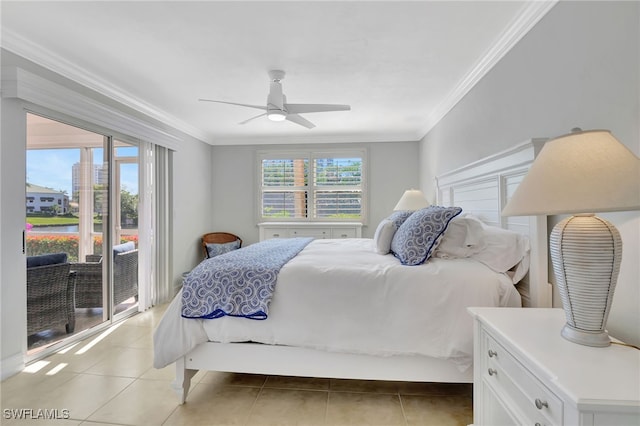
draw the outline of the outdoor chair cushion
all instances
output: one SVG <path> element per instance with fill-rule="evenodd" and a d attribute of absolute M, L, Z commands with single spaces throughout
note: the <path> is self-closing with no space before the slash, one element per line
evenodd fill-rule
<path fill-rule="evenodd" d="M 27 268 L 31 268 L 40 266 L 51 265 L 56 264 L 67 263 L 67 253 L 62 252 L 60 253 L 46 254 L 42 255 L 28 256 L 27 259 Z"/>

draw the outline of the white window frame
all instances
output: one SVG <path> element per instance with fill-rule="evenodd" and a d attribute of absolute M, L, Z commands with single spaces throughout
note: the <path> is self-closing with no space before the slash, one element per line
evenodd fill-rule
<path fill-rule="evenodd" d="M 368 152 L 366 148 L 348 148 L 346 149 L 335 149 L 325 150 L 321 149 L 303 150 L 268 150 L 257 151 L 256 160 L 256 218 L 258 223 L 271 222 L 299 222 L 303 223 L 314 222 L 341 222 L 366 223 L 368 211 Z M 313 181 L 313 169 L 315 165 L 314 160 L 320 158 L 361 158 L 362 162 L 361 188 L 361 217 L 352 219 L 344 218 L 314 218 L 315 208 L 314 192 L 317 187 Z M 281 217 L 262 217 L 263 192 L 262 179 L 262 162 L 269 159 L 307 159 L 309 163 L 309 179 L 306 187 L 287 187 L 287 190 L 304 189 L 308 195 L 308 204 L 307 217 L 303 218 Z"/>

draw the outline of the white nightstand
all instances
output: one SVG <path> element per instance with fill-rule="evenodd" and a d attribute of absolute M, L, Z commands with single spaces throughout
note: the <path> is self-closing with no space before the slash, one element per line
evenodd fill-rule
<path fill-rule="evenodd" d="M 565 322 L 563 309 L 512 308 L 468 308 L 475 320 L 474 339 L 474 426 L 489 425 L 640 425 L 640 350 L 615 344 L 605 348 L 594 348 L 569 342 L 560 336 L 560 331 Z"/>

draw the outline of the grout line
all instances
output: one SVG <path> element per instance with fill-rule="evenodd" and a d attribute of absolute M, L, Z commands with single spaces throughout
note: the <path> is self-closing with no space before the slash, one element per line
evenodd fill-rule
<path fill-rule="evenodd" d="M 132 381 L 119 392 L 117 393 L 111 398 L 107 400 L 101 405 L 92 412 L 85 418 L 84 419 L 80 419 L 81 422 L 88 421 L 89 417 L 90 417 L 95 414 L 101 409 L 112 401 L 116 398 L 127 389 L 135 383 L 137 379 L 134 378 Z M 105 377 L 115 377 L 113 376 L 102 376 Z"/>
<path fill-rule="evenodd" d="M 405 425 L 406 426 L 408 425 L 408 421 L 404 407 L 402 396 L 399 391 L 398 394 L 397 393 L 399 399 L 401 411 L 402 413 Z"/>
<path fill-rule="evenodd" d="M 265 387 L 265 385 L 268 379 L 268 375 L 265 375 L 264 380 L 250 408 L 247 417 L 245 425 L 250 425 L 249 421 L 256 405 L 258 400 L 260 397 Z"/>

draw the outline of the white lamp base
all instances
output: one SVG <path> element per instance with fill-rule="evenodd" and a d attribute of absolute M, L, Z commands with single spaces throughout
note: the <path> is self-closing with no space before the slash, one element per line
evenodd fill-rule
<path fill-rule="evenodd" d="M 607 331 L 593 332 L 589 332 L 577 329 L 566 323 L 561 332 L 562 337 L 572 342 L 588 346 L 599 347 L 604 347 L 609 346 L 611 342 Z"/>
<path fill-rule="evenodd" d="M 553 267 L 567 322 L 561 333 L 564 338 L 579 344 L 597 347 L 610 346 L 610 340 L 605 329 L 618 276 L 622 252 L 622 242 L 618 231 L 611 223 L 592 214 L 571 216 L 553 227 L 550 240 L 550 248 Z"/>

